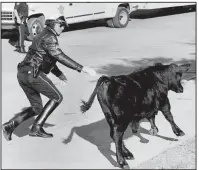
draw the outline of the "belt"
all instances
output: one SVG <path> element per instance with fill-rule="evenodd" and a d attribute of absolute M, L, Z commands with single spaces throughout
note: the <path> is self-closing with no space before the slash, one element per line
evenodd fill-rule
<path fill-rule="evenodd" d="M 30 63 L 21 62 L 23 63 L 19 63 L 17 67 L 18 69 L 24 66 L 30 66 L 34 68 L 34 64 L 30 62 Z"/>

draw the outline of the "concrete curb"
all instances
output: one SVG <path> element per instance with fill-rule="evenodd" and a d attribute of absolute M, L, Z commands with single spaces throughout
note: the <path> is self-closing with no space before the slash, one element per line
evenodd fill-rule
<path fill-rule="evenodd" d="M 135 168 L 144 169 L 195 169 L 196 167 L 196 162 L 195 149 L 196 151 L 195 137 L 192 137 L 178 145 L 171 148 L 163 152 L 158 155 L 147 161 L 142 163 L 138 166 Z"/>

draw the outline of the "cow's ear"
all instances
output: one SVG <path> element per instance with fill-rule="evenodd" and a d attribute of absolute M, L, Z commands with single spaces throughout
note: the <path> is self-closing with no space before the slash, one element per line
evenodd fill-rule
<path fill-rule="evenodd" d="M 187 72 L 190 68 L 191 64 L 182 64 L 184 65 L 180 65 L 178 68 L 178 72 L 182 73 Z"/>
<path fill-rule="evenodd" d="M 169 67 L 171 71 L 175 71 L 178 67 L 178 65 L 174 63 L 171 63 L 169 66 Z"/>
<path fill-rule="evenodd" d="M 160 63 L 154 63 L 154 66 L 162 66 L 164 64 Z"/>

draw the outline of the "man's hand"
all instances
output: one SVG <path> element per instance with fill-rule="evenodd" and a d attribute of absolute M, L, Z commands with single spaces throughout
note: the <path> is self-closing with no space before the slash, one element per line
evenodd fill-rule
<path fill-rule="evenodd" d="M 66 85 L 67 83 L 67 78 L 66 77 L 63 73 L 58 77 L 61 81 L 62 79 L 61 85 Z"/>
<path fill-rule="evenodd" d="M 21 24 L 21 20 L 18 16 L 17 18 L 17 23 L 20 24 Z"/>
<path fill-rule="evenodd" d="M 96 76 L 96 71 L 93 69 L 89 67 L 84 67 L 83 66 L 82 71 L 90 75 L 91 76 Z"/>

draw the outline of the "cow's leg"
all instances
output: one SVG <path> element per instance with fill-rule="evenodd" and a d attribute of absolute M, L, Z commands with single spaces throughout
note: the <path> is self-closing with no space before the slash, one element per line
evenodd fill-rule
<path fill-rule="evenodd" d="M 110 136 L 113 140 L 113 126 L 115 123 L 114 117 L 113 116 L 109 108 L 110 103 L 109 105 L 109 103 L 106 94 L 107 96 L 107 85 L 106 87 L 105 85 L 101 87 L 100 86 L 99 91 L 97 95 L 98 100 L 102 110 L 105 116 L 106 120 L 109 125 L 110 129 Z"/>
<path fill-rule="evenodd" d="M 123 168 L 129 168 L 127 163 L 123 156 L 123 150 L 122 146 L 123 142 L 123 136 L 124 132 L 126 129 L 128 125 L 122 124 L 118 125 L 115 125 L 113 131 L 113 138 L 115 143 L 116 149 L 116 155 L 117 161 L 120 167 Z"/>
<path fill-rule="evenodd" d="M 156 135 L 158 133 L 158 129 L 156 125 L 155 124 L 155 117 L 156 111 L 153 116 L 150 118 L 149 117 L 149 121 L 151 125 L 151 129 L 149 131 L 150 135 Z"/>
<path fill-rule="evenodd" d="M 110 136 L 113 141 L 114 141 L 114 129 L 113 131 L 114 127 L 115 121 L 109 108 L 108 105 L 101 94 L 102 93 L 98 94 L 98 100 L 100 104 L 102 110 L 105 116 L 107 122 L 110 128 Z M 108 158 L 107 155 L 105 155 L 104 150 L 100 149 L 99 149 L 101 153 L 107 157 L 107 159 L 111 162 L 113 162 L 113 165 L 116 166 L 117 166 L 117 164 L 113 158 L 112 159 L 111 155 L 108 155 Z M 111 160 L 113 161 L 110 161 Z"/>
<path fill-rule="evenodd" d="M 109 125 L 110 129 L 110 136 L 113 140 L 113 127 L 115 123 L 114 119 L 108 106 L 103 100 L 102 96 L 100 95 L 99 94 L 98 98 L 101 108 L 105 116 L 106 120 Z"/>
<path fill-rule="evenodd" d="M 161 107 L 161 110 L 166 119 L 168 120 L 171 125 L 173 132 L 178 136 L 184 136 L 185 134 L 175 123 L 171 112 L 170 110 L 170 106 L 169 99 L 167 98 L 163 107 Z"/>
<path fill-rule="evenodd" d="M 130 123 L 131 129 L 133 133 L 137 133 L 138 131 L 139 125 L 139 121 L 135 121 L 133 119 Z"/>
<path fill-rule="evenodd" d="M 116 147 L 116 153 L 117 161 L 120 167 L 125 168 L 129 168 L 127 163 L 124 158 L 122 152 L 122 140 L 124 132 L 126 129 L 128 125 L 129 124 L 125 124 L 119 125 L 116 123 L 116 115 L 119 117 L 120 114 L 119 109 L 116 105 L 116 108 L 115 105 L 110 106 L 109 100 L 107 98 L 107 92 L 103 91 L 106 90 L 106 87 L 103 86 L 104 89 L 99 89 L 98 96 L 97 94 L 98 100 L 103 111 L 105 115 L 107 121 L 110 127 L 110 135 L 114 142 Z"/>
<path fill-rule="evenodd" d="M 110 109 L 108 108 L 107 104 L 103 103 L 105 102 L 100 102 L 100 103 L 102 110 L 103 111 L 105 116 L 110 128 L 110 136 L 113 140 L 114 141 L 113 135 L 114 133 L 113 129 L 115 122 L 113 117 L 112 116 Z M 122 153 L 125 158 L 129 159 L 133 159 L 134 157 L 132 153 L 126 148 L 122 140 Z"/>
<path fill-rule="evenodd" d="M 129 160 L 132 159 L 134 159 L 134 157 L 132 153 L 127 149 L 123 141 L 122 144 L 122 153 L 125 158 Z"/>
<path fill-rule="evenodd" d="M 150 141 L 142 137 L 140 133 L 138 132 L 139 124 L 139 120 L 132 120 L 130 123 L 131 129 L 133 133 L 134 134 L 138 137 L 140 138 L 140 142 L 144 143 L 148 143 Z"/>

